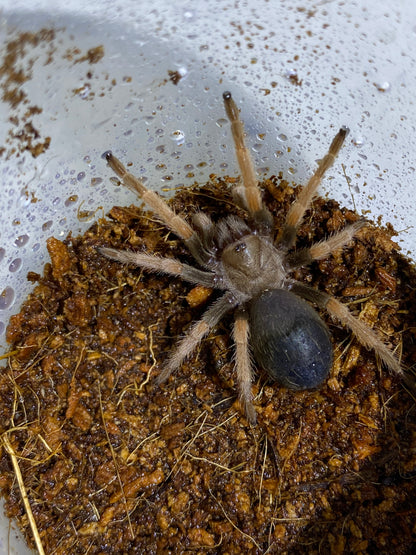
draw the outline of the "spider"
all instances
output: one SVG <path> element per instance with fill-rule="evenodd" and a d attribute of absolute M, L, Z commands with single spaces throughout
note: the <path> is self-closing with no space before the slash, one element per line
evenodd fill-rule
<path fill-rule="evenodd" d="M 238 163 L 243 183 L 233 191 L 236 203 L 247 213 L 246 221 L 234 215 L 229 215 L 215 223 L 203 212 L 193 214 L 191 225 L 182 217 L 174 212 L 158 194 L 146 188 L 140 180 L 130 173 L 111 152 L 104 153 L 109 165 L 127 187 L 133 189 L 154 212 L 160 220 L 184 242 L 199 267 L 194 267 L 173 259 L 103 247 L 99 251 L 107 257 L 120 262 L 132 264 L 149 271 L 180 277 L 186 281 L 222 291 L 222 295 L 207 309 L 200 320 L 193 324 L 168 358 L 157 379 L 158 384 L 165 382 L 181 365 L 213 327 L 230 311 L 234 311 L 233 337 L 235 345 L 235 366 L 240 400 L 249 422 L 254 426 L 256 419 L 251 388 L 253 373 L 252 353 L 257 364 L 284 387 L 297 390 L 318 388 L 327 378 L 331 368 L 333 352 L 328 328 L 310 303 L 326 310 L 330 316 L 348 328 L 367 349 L 373 349 L 387 368 L 401 374 L 401 364 L 372 329 L 352 315 L 348 308 L 332 296 L 293 279 L 291 275 L 294 269 L 325 258 L 349 243 L 366 222 L 360 219 L 332 236 L 305 249 L 289 252 L 295 243 L 297 231 L 325 173 L 332 165 L 344 142 L 348 129 L 340 128 L 317 169 L 290 208 L 278 239 L 274 241 L 272 215 L 263 203 L 252 159 L 246 146 L 244 128 L 237 106 L 230 92 L 223 92 L 225 110 L 230 123 Z"/>

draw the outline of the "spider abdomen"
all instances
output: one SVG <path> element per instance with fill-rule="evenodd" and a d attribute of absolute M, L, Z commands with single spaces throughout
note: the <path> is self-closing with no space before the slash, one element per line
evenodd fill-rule
<path fill-rule="evenodd" d="M 282 289 L 266 290 L 251 302 L 250 309 L 251 344 L 256 362 L 274 379 L 287 388 L 298 390 L 315 388 L 321 385 L 328 375 L 332 364 L 332 346 L 328 329 L 315 310 L 305 301 L 290 291 Z"/>

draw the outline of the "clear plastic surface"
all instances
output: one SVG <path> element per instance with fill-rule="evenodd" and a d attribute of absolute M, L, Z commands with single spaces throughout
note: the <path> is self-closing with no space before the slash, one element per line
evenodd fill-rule
<path fill-rule="evenodd" d="M 411 0 L 392 3 L 386 0 L 356 1 L 227 1 L 137 2 L 129 0 L 74 2 L 2 0 L 0 11 L 0 97 L 0 146 L 5 146 L 0 158 L 1 191 L 0 246 L 0 348 L 6 353 L 5 330 L 9 319 L 33 287 L 26 279 L 28 271 L 40 272 L 47 259 L 46 238 L 79 234 L 113 206 L 135 202 L 134 194 L 117 186 L 101 155 L 110 148 L 154 189 L 168 194 L 175 186 L 206 181 L 211 173 L 236 175 L 238 171 L 222 103 L 222 92 L 230 89 L 241 110 L 250 146 L 260 175 L 282 172 L 285 178 L 303 184 L 340 126 L 351 128 L 347 143 L 319 191 L 371 218 L 394 226 L 404 253 L 416 257 L 415 148 L 416 112 L 413 99 L 416 88 L 416 4 Z M 14 106 L 6 94 L 17 75 L 9 73 L 5 65 L 12 41 L 20 40 L 23 48 L 15 52 L 14 69 L 25 77 L 16 92 L 25 96 Z M 25 553 L 16 533 L 1 511 L 0 553 Z"/>

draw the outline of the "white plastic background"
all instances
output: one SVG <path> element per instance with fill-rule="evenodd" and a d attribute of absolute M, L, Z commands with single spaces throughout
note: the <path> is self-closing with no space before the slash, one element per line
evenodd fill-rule
<path fill-rule="evenodd" d="M 260 173 L 282 173 L 286 178 L 303 184 L 341 124 L 352 130 L 339 158 L 319 191 L 371 218 L 393 223 L 405 255 L 416 256 L 416 226 L 415 179 L 416 3 L 412 0 L 325 1 L 293 0 L 214 1 L 131 0 L 41 1 L 2 0 L 0 4 L 0 58 L 4 57 L 4 46 L 21 32 L 55 28 L 52 59 L 46 64 L 51 43 L 29 49 L 20 63 L 26 70 L 33 61 L 30 79 L 22 85 L 31 103 L 43 109 L 32 120 L 42 139 L 51 136 L 50 149 L 34 159 L 29 152 L 0 159 L 0 348 L 6 352 L 5 333 L 7 322 L 33 287 L 26 280 L 27 271 L 41 271 L 48 258 L 45 242 L 50 235 L 61 238 L 82 232 L 114 205 L 134 203 L 134 194 L 115 185 L 101 153 L 111 148 L 124 162 L 133 162 L 133 171 L 156 191 L 208 179 L 209 173 L 237 175 L 237 167 L 222 103 L 222 92 L 229 89 L 240 107 L 253 156 Z M 77 46 L 84 55 L 89 48 L 104 46 L 104 57 L 96 64 L 69 62 L 65 53 Z M 0 528 L 0 553 L 25 553 L 5 518 Z M 23 114 L 21 106 L 12 111 L 9 104 L 0 101 L 0 147 L 11 129 L 10 116 Z M 183 77 L 176 86 L 169 80 L 168 71 L 178 71 Z"/>

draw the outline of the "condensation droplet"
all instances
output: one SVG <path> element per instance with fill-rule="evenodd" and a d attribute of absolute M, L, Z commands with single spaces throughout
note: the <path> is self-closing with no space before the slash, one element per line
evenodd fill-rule
<path fill-rule="evenodd" d="M 183 11 L 183 16 L 185 20 L 190 21 L 195 17 L 195 15 L 193 11 L 189 9 L 185 9 L 184 13 Z"/>
<path fill-rule="evenodd" d="M 175 141 L 178 145 L 180 145 L 184 144 L 185 140 L 185 133 L 181 130 L 175 130 L 170 134 L 170 138 Z"/>
<path fill-rule="evenodd" d="M 91 179 L 91 186 L 95 186 L 101 184 L 103 181 L 103 179 L 98 177 L 95 177 Z"/>
<path fill-rule="evenodd" d="M 91 159 L 89 155 L 85 155 L 87 156 L 84 156 L 83 161 L 88 164 L 90 164 L 91 163 Z"/>
<path fill-rule="evenodd" d="M 42 228 L 43 231 L 47 231 L 48 230 L 52 227 L 53 223 L 53 221 L 51 220 L 48 221 L 43 223 Z"/>
<path fill-rule="evenodd" d="M 284 134 L 282 133 L 277 136 L 277 138 L 278 140 L 283 142 L 287 141 L 288 137 Z"/>
<path fill-rule="evenodd" d="M 22 247 L 28 243 L 29 239 L 29 235 L 25 234 L 17 237 L 14 242 L 14 245 L 18 247 Z"/>
<path fill-rule="evenodd" d="M 78 201 L 78 195 L 72 195 L 66 199 L 64 204 L 65 204 L 66 208 L 67 207 L 74 203 Z"/>
<path fill-rule="evenodd" d="M 79 172 L 77 176 L 77 180 L 80 181 L 82 181 L 85 177 L 86 176 L 85 172 Z"/>
<path fill-rule="evenodd" d="M 5 331 L 6 326 L 5 326 L 4 322 L 0 321 L 0 335 L 4 335 L 3 334 Z"/>
<path fill-rule="evenodd" d="M 257 174 L 259 175 L 263 175 L 265 176 L 269 174 L 270 173 L 270 169 L 269 166 L 264 166 L 262 167 L 258 167 L 256 170 Z"/>
<path fill-rule="evenodd" d="M 21 268 L 22 264 L 22 259 L 20 258 L 16 258 L 10 263 L 9 267 L 9 271 L 13 273 L 17 271 Z"/>
<path fill-rule="evenodd" d="M 9 308 L 13 303 L 15 298 L 15 294 L 14 289 L 10 287 L 6 287 L 0 294 L 0 310 L 5 310 Z"/>
<path fill-rule="evenodd" d="M 363 137 L 361 136 L 356 136 L 352 138 L 352 143 L 356 146 L 360 147 L 364 145 L 365 142 Z"/>
<path fill-rule="evenodd" d="M 376 87 L 380 92 L 387 92 L 391 89 L 391 85 L 390 82 L 386 81 L 381 81 L 383 82 L 375 82 L 374 84 Z"/>
<path fill-rule="evenodd" d="M 1 247 L 0 248 L 0 262 L 2 261 L 5 255 L 5 249 Z"/>
<path fill-rule="evenodd" d="M 85 84 L 77 89 L 76 90 L 77 94 L 80 98 L 84 99 L 88 98 L 89 95 L 91 91 L 91 87 L 89 83 L 85 83 Z"/>
<path fill-rule="evenodd" d="M 216 125 L 221 128 L 227 124 L 228 123 L 226 119 L 224 118 L 219 118 L 218 120 L 217 118 Z"/>

